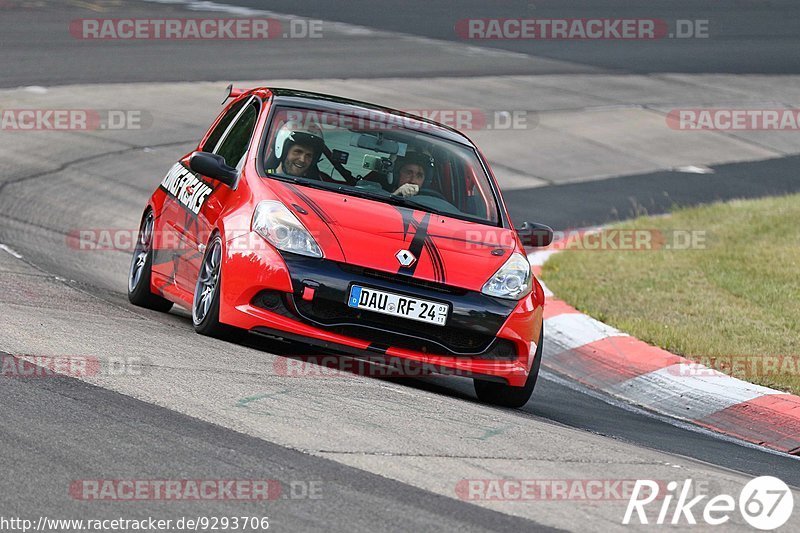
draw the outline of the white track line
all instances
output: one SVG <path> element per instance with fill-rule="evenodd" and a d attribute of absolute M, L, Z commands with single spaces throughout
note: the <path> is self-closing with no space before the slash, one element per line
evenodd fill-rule
<path fill-rule="evenodd" d="M 4 244 L 0 244 L 0 250 L 4 250 L 5 251 L 14 257 L 18 259 L 22 259 L 24 257 L 18 253 L 14 250 L 8 246 Z"/>
<path fill-rule="evenodd" d="M 587 315 L 578 313 L 566 313 L 545 319 L 545 327 L 548 340 L 556 343 L 565 350 L 570 350 L 610 337 L 628 335 Z"/>
<path fill-rule="evenodd" d="M 609 394 L 626 399 L 646 408 L 656 410 L 664 414 L 687 420 L 700 420 L 732 406 L 767 395 L 781 394 L 778 391 L 746 382 L 723 374 L 706 376 L 688 375 L 681 375 L 679 365 L 672 365 L 622 382 L 608 389 Z"/>

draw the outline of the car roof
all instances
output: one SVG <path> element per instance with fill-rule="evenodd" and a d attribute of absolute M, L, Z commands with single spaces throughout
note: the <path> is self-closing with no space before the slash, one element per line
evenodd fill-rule
<path fill-rule="evenodd" d="M 264 87 L 250 91 L 266 90 L 273 94 L 275 104 L 304 107 L 319 110 L 335 112 L 351 112 L 355 110 L 392 115 L 412 119 L 421 124 L 418 128 L 412 121 L 403 122 L 403 126 L 410 130 L 422 132 L 474 148 L 476 148 L 470 139 L 456 129 L 440 124 L 434 121 L 395 109 L 360 101 L 327 94 L 285 88 L 269 87 Z"/>

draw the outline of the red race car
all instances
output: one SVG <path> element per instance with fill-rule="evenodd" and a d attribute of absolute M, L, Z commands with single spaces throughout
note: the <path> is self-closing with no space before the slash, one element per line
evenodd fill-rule
<path fill-rule="evenodd" d="M 471 141 L 454 129 L 394 110 L 332 96 L 277 88 L 257 88 L 246 91 L 229 88 L 226 101 L 231 100 L 197 147 L 173 166 L 152 195 L 145 209 L 129 275 L 129 300 L 137 305 L 167 312 L 174 303 L 191 309 L 196 332 L 221 337 L 240 330 L 303 343 L 358 358 L 386 357 L 474 378 L 476 394 L 484 402 L 513 407 L 524 406 L 533 392 L 542 356 L 544 293 L 531 270 L 523 245 L 548 246 L 553 231 L 545 225 L 527 223 L 515 232 L 489 165 Z"/>

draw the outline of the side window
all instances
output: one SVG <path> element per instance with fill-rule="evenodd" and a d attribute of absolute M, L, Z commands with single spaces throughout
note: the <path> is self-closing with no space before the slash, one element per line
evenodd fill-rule
<path fill-rule="evenodd" d="M 243 98 L 243 99 L 235 103 L 225 114 L 213 130 L 202 148 L 202 152 L 213 152 L 216 146 L 231 123 L 248 100 L 247 98 Z"/>
<path fill-rule="evenodd" d="M 220 156 L 224 157 L 226 162 L 229 166 L 238 168 L 246 153 L 254 130 L 258 113 L 258 108 L 256 104 L 251 104 L 244 110 L 223 141 L 216 152 Z"/>

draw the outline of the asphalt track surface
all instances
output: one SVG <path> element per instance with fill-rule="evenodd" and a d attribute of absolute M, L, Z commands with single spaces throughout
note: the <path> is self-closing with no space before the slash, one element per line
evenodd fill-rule
<path fill-rule="evenodd" d="M 375 474 L 331 454 L 309 454 L 285 442 L 277 430 L 253 436 L 252 427 L 211 423 L 199 414 L 162 407 L 162 400 L 143 401 L 113 391 L 126 386 L 100 387 L 69 378 L 27 380 L 0 378 L 0 403 L 4 411 L 0 441 L 6 453 L 2 490 L 3 516 L 117 516 L 256 514 L 253 505 L 230 502 L 172 505 L 165 502 L 145 502 L 135 508 L 114 503 L 77 503 L 66 496 L 66 485 L 80 478 L 266 478 L 325 481 L 325 499 L 269 502 L 266 508 L 276 530 L 532 530 L 544 527 L 532 519 L 481 507 L 397 480 L 401 474 Z M 425 62 L 393 58 L 393 46 L 350 36 L 335 42 L 336 53 L 298 54 L 298 47 L 315 47 L 314 43 L 277 42 L 269 64 L 270 76 L 295 78 L 415 76 L 606 72 L 672 72 L 797 73 L 797 35 L 787 25 L 795 4 L 773 2 L 767 12 L 757 2 L 741 1 L 687 13 L 682 2 L 652 3 L 638 13 L 618 2 L 594 3 L 596 13 L 577 5 L 575 13 L 716 20 L 728 37 L 710 47 L 597 47 L 588 53 L 582 43 L 536 43 L 536 50 L 524 49 L 525 43 L 479 43 L 525 54 L 536 52 L 530 59 L 474 55 L 473 64 L 455 65 L 445 56 Z M 77 315 L 96 305 L 101 313 L 130 313 L 118 271 L 127 267 L 127 256 L 77 258 L 55 252 L 46 243 L 63 239 L 63 230 L 93 220 L 87 195 L 109 202 L 99 210 L 117 210 L 126 222 L 135 221 L 154 180 L 145 175 L 121 194 L 95 178 L 112 176 L 113 168 L 131 169 L 139 163 L 137 146 L 116 146 L 119 155 L 94 160 L 80 149 L 92 141 L 84 138 L 74 150 L 60 153 L 65 169 L 77 165 L 85 178 L 38 171 L 35 162 L 3 173 L 0 188 L 0 241 L 24 255 L 24 265 L 0 250 L 7 339 L 14 353 L 24 353 L 25 336 L 9 316 L 32 317 L 19 304 L 46 307 L 77 292 L 87 299 L 62 304 Z M 775 475 L 800 488 L 798 461 L 678 426 L 588 393 L 554 376 L 543 376 L 531 402 L 519 413 L 488 409 L 490 416 L 587 441 L 581 453 L 568 449 L 552 463 L 601 460 L 607 449 L 634 450 L 734 476 Z M 79 43 L 47 27 L 63 23 L 64 13 L 29 2 L 3 19 L 3 87 L 144 81 L 210 80 L 242 78 L 242 70 L 258 69 L 259 48 L 238 42 L 225 49 L 231 61 L 214 60 L 211 46 L 121 47 L 113 54 L 106 48 Z M 672 171 L 514 191 L 506 197 L 515 220 L 534 218 L 563 229 L 607 222 L 645 212 L 658 214 L 677 204 L 693 204 L 735 197 L 753 197 L 799 190 L 795 156 L 772 160 L 714 166 L 715 174 L 700 177 Z M 438 1 L 407 5 L 402 13 L 375 13 L 374 3 L 271 2 L 271 10 L 453 41 L 452 20 L 476 16 L 528 16 L 530 3 L 505 2 L 487 14 L 486 3 L 460 3 L 457 15 Z M 119 317 L 119 331 L 100 331 L 90 319 L 76 328 L 80 333 L 40 328 L 38 334 L 58 349 L 61 335 L 65 351 L 82 345 L 68 338 L 85 335 L 85 343 L 140 340 L 142 344 L 180 342 L 192 335 L 185 314 L 161 315 L 133 310 L 141 324 L 134 335 Z M 429 378 L 385 384 L 424 398 L 438 397 L 436 408 L 451 414 L 479 409 L 468 382 Z M 175 129 L 146 168 L 153 173 L 187 149 L 195 132 Z M 297 346 L 271 346 L 249 338 L 241 347 L 242 354 L 257 357 L 297 353 Z M 210 346 L 197 356 L 213 357 L 215 351 L 240 352 L 239 348 L 198 338 L 184 341 L 194 346 Z M 532 457 L 555 454 L 546 441 L 530 442 Z M 129 8 L 142 13 L 181 7 L 155 7 L 132 2 Z M 536 2 L 536 17 L 552 12 L 549 2 Z M 383 384 L 365 392 L 379 406 Z M 57 191 L 59 197 L 42 198 L 42 190 Z M 444 438 L 433 425 L 428 439 Z M 402 41 L 406 47 L 412 56 L 417 42 Z M 104 145 L 89 152 L 114 153 Z M 564 521 L 566 529 L 577 529 L 578 522 Z M 338 395 L 318 402 L 347 401 Z M 320 442 L 319 451 L 336 447 Z M 549 16 L 570 16 L 561 9 Z M 138 146 L 155 146 L 140 138 Z M 372 54 L 362 52 L 370 42 Z"/>
<path fill-rule="evenodd" d="M 439 496 L 356 469 L 253 438 L 72 379 L 57 378 L 38 381 L 3 379 L 4 430 L 0 438 L 8 464 L 3 489 L 3 516 L 32 516 L 46 510 L 50 517 L 63 516 L 84 517 L 89 515 L 76 515 L 64 489 L 75 479 L 104 478 L 112 470 L 120 478 L 158 478 L 167 466 L 185 479 L 208 479 L 208 471 L 223 479 L 271 479 L 284 480 L 288 498 L 270 501 L 254 508 L 253 503 L 206 502 L 183 505 L 181 512 L 188 516 L 270 516 L 270 527 L 279 530 L 433 530 L 444 524 L 467 531 L 546 529 L 527 520 L 482 509 L 454 499 Z M 170 510 L 163 502 L 144 502 L 125 513 L 127 519 L 143 519 Z M 324 498 L 295 500 L 306 488 L 291 487 L 291 479 L 314 480 L 308 487 L 324 487 Z M 118 505 L 93 505 L 90 516 L 112 518 L 120 514 Z M 30 509 L 30 502 L 49 500 L 46 506 Z M 106 447 L 115 442 L 114 454 Z"/>
<path fill-rule="evenodd" d="M 800 16 L 800 5 L 792 1 L 733 0 L 712 2 L 656 1 L 635 5 L 625 1 L 519 1 L 487 2 L 471 0 L 457 2 L 414 0 L 400 4 L 363 0 L 345 2 L 278 0 L 267 3 L 256 0 L 222 0 L 216 3 L 243 6 L 330 21 L 336 21 L 451 43 L 464 48 L 474 44 L 484 49 L 517 52 L 520 56 L 494 56 L 492 61 L 480 61 L 481 54 L 455 61 L 427 51 L 424 63 L 418 60 L 412 40 L 380 39 L 355 31 L 336 36 L 326 35 L 323 47 L 312 39 L 274 39 L 266 46 L 256 42 L 227 42 L 223 53 L 217 43 L 194 42 L 126 43 L 90 42 L 73 39 L 64 27 L 62 15 L 39 7 L 44 1 L 4 0 L 0 12 L 15 8 L 15 14 L 0 21 L 0 38 L 5 58 L 0 86 L 69 84 L 87 82 L 199 81 L 240 79 L 415 76 L 458 76 L 595 72 L 636 73 L 695 72 L 703 73 L 768 74 L 800 73 L 800 57 L 796 54 L 800 41 L 795 22 Z M 676 20 L 709 20 L 708 38 L 623 41 L 462 40 L 453 28 L 459 20 L 479 17 L 548 18 L 614 17 L 663 19 L 672 29 Z M 153 7 L 134 1 L 98 0 L 87 3 L 98 8 L 71 13 L 76 18 L 103 17 L 108 10 L 124 5 L 127 14 L 145 16 L 157 9 L 161 14 L 181 13 L 180 1 Z M 192 16 L 207 16 L 213 12 L 195 11 Z M 79 5 L 66 0 L 66 6 Z"/>
<path fill-rule="evenodd" d="M 403 2 L 402 8 L 388 9 L 380 2 L 361 0 L 338 3 L 315 0 L 279 0 L 269 2 L 269 10 L 314 18 L 346 22 L 379 29 L 484 46 L 572 63 L 576 72 L 581 66 L 618 72 L 654 73 L 673 72 L 785 73 L 799 71 L 800 59 L 794 53 L 800 40 L 795 23 L 800 12 L 800 6 L 790 0 L 762 2 L 748 0 L 708 2 L 657 0 L 639 4 L 622 0 L 582 0 L 566 2 L 557 0 L 485 2 L 480 0 L 460 0 L 457 5 L 443 0 Z M 632 41 L 619 46 L 620 42 L 604 41 L 591 42 L 506 39 L 467 40 L 454 28 L 459 21 L 475 18 L 522 19 L 602 18 L 659 19 L 667 23 L 674 36 L 676 20 L 708 20 L 708 39 L 656 39 L 648 42 Z M 264 3 L 257 0 L 222 0 L 223 3 L 264 9 Z"/>

